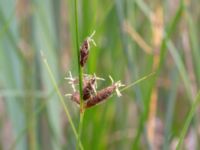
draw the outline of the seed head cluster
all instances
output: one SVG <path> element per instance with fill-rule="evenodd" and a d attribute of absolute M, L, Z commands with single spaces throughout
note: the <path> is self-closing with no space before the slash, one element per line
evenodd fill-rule
<path fill-rule="evenodd" d="M 93 75 L 84 74 L 83 79 L 83 88 L 82 90 L 83 96 L 82 98 L 84 102 L 84 108 L 89 108 L 98 104 L 106 100 L 112 95 L 116 92 L 117 96 L 121 96 L 121 94 L 119 90 L 120 87 L 124 86 L 120 81 L 114 82 L 111 76 L 109 76 L 111 80 L 112 84 L 100 90 L 97 90 L 97 81 L 104 81 L 105 79 L 97 77 L 94 73 Z M 81 67 L 84 67 L 88 59 L 90 47 L 90 42 L 92 42 L 96 47 L 96 45 L 93 39 L 91 38 L 94 36 L 95 32 L 94 32 L 90 35 L 92 36 L 87 37 L 80 48 L 80 63 Z M 79 79 L 77 78 L 73 78 L 71 72 L 69 72 L 69 77 L 64 78 L 67 79 L 69 84 L 72 86 L 73 92 L 72 94 L 66 94 L 66 96 L 70 96 L 70 99 L 80 105 L 80 93 L 76 90 L 76 86 L 79 85 Z"/>

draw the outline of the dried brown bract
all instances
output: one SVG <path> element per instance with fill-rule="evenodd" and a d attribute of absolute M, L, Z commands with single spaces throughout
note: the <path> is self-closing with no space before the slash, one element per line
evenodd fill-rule
<path fill-rule="evenodd" d="M 96 45 L 93 39 L 92 40 L 93 35 L 94 37 L 95 31 L 90 35 L 92 36 L 87 37 L 86 40 L 85 40 L 80 48 L 80 63 L 81 67 L 85 67 L 83 66 L 85 65 L 89 55 L 90 43 L 91 41 L 96 47 Z"/>

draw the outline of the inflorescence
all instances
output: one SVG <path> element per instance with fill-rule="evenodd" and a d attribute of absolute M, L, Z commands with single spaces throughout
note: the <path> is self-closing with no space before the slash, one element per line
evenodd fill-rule
<path fill-rule="evenodd" d="M 102 81 L 106 80 L 102 78 L 96 76 L 96 74 L 91 75 L 87 74 L 84 74 L 83 77 L 83 92 L 82 90 L 83 96 L 82 98 L 84 102 L 84 108 L 89 108 L 98 104 L 101 102 L 105 101 L 107 99 L 115 92 L 116 92 L 117 96 L 121 97 L 121 92 L 120 94 L 119 88 L 124 86 L 126 86 L 122 84 L 121 81 L 114 82 L 114 81 L 110 75 L 109 77 L 111 81 L 111 85 L 108 86 L 100 90 L 97 89 L 97 81 Z M 87 37 L 80 48 L 80 63 L 81 67 L 84 67 L 88 59 L 90 47 L 90 43 L 92 42 L 96 47 L 96 45 L 95 41 L 91 38 L 94 36 L 95 32 L 95 31 L 90 35 L 92 36 Z M 70 96 L 71 100 L 75 102 L 79 105 L 80 105 L 80 95 L 79 91 L 76 90 L 76 86 L 79 85 L 79 79 L 77 78 L 73 78 L 73 77 L 70 71 L 69 74 L 69 76 L 64 79 L 67 79 L 73 90 L 73 93 L 71 94 L 66 94 L 66 96 Z"/>

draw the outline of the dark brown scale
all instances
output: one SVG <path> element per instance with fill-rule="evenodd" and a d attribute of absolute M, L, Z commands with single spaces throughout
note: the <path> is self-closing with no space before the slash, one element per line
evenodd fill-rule
<path fill-rule="evenodd" d="M 92 86 L 95 82 L 95 79 L 93 78 L 87 81 L 85 79 L 83 85 L 84 83 L 83 93 L 83 100 L 87 100 L 88 99 L 93 95 L 94 95 L 94 91 L 92 87 Z M 71 100 L 75 101 L 77 104 L 80 104 L 80 94 L 78 92 L 74 92 L 71 97 Z"/>
<path fill-rule="evenodd" d="M 80 64 L 83 68 L 88 58 L 89 52 L 89 45 L 87 40 L 85 40 L 82 45 L 80 49 Z"/>
<path fill-rule="evenodd" d="M 83 100 L 87 100 L 88 99 L 93 95 L 94 95 L 94 89 L 92 87 L 93 84 L 94 86 L 95 80 L 93 77 L 92 80 L 91 78 L 88 82 L 87 80 L 87 84 L 86 82 L 83 88 Z"/>
<path fill-rule="evenodd" d="M 96 79 L 95 78 L 91 78 L 89 79 L 85 77 L 83 80 L 83 100 L 85 100 L 89 99 L 92 94 L 94 94 L 94 89 L 93 91 L 92 85 L 94 85 L 96 81 Z M 79 82 L 79 81 L 77 78 L 75 81 L 74 79 L 74 84 L 80 83 Z"/>
<path fill-rule="evenodd" d="M 105 100 L 110 96 L 112 95 L 116 88 L 116 84 L 115 86 L 114 84 L 110 86 L 103 89 L 98 92 L 97 93 L 94 97 L 92 97 L 86 102 L 85 107 L 86 108 L 92 107 L 93 106 Z"/>

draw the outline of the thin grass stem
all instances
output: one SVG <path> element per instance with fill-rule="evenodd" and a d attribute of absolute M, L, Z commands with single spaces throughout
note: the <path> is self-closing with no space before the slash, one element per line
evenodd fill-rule
<path fill-rule="evenodd" d="M 83 78 L 83 69 L 80 64 L 80 58 L 79 43 L 79 38 L 78 23 L 78 13 L 77 0 L 75 0 L 74 3 L 75 4 L 74 7 L 75 21 L 75 25 L 76 43 L 77 57 L 77 61 L 79 78 L 79 85 L 80 101 L 80 119 L 79 124 L 78 139 L 77 148 L 77 150 L 79 146 L 78 145 L 79 145 L 81 140 L 80 140 L 81 138 L 82 126 L 84 115 L 84 111 L 83 98 L 82 100 L 83 94 L 82 88 L 83 84 L 82 86 L 83 82 L 82 84 Z"/>
<path fill-rule="evenodd" d="M 183 128 L 180 135 L 178 145 L 177 143 L 176 150 L 180 150 L 184 140 L 184 138 L 186 134 L 186 132 L 187 132 L 190 125 L 193 117 L 194 117 L 195 113 L 196 110 L 200 102 L 200 91 L 199 91 L 195 99 L 195 100 L 192 105 L 187 117 Z"/>
<path fill-rule="evenodd" d="M 128 85 L 120 90 L 120 92 L 122 92 L 127 89 L 143 81 L 144 80 L 145 80 L 150 77 L 156 74 L 156 72 L 154 72 L 150 73 L 150 74 L 143 77 Z"/>
<path fill-rule="evenodd" d="M 78 144 L 81 150 L 83 149 L 83 147 L 80 140 L 78 139 L 79 137 L 74 124 L 72 120 L 71 116 L 67 107 L 65 104 L 63 96 L 61 94 L 57 85 L 51 69 L 47 61 L 47 60 L 42 53 L 43 52 L 41 52 L 43 59 L 45 65 L 49 74 L 50 78 L 56 92 L 63 107 L 69 122 L 71 126 L 77 140 L 78 141 L 80 142 Z"/>

